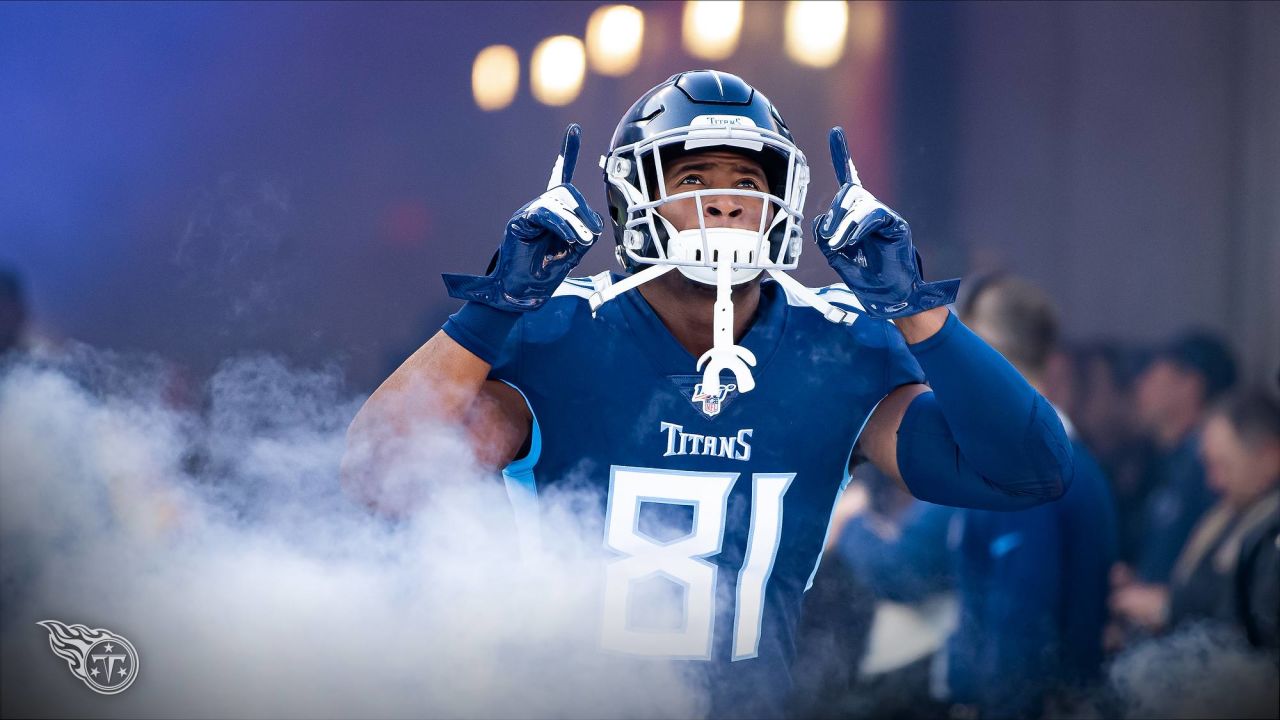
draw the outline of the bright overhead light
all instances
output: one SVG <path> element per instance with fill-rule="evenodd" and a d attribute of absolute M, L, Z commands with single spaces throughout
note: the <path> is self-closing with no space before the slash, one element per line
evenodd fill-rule
<path fill-rule="evenodd" d="M 685 48 L 691 55 L 708 60 L 722 60 L 729 57 L 736 49 L 741 31 L 743 18 L 743 2 L 739 0 L 691 0 L 685 3 L 683 18 L 683 39 Z"/>
<path fill-rule="evenodd" d="M 631 72 L 637 64 L 640 56 L 644 30 L 644 14 L 639 10 L 625 4 L 599 7 L 589 18 L 586 34 L 586 51 L 590 66 L 594 71 L 604 75 L 621 76 Z"/>
<path fill-rule="evenodd" d="M 796 62 L 810 67 L 827 68 L 835 64 L 843 54 L 849 18 L 848 4 L 842 0 L 792 0 L 787 6 L 785 20 L 785 48 L 788 55 Z"/>
<path fill-rule="evenodd" d="M 545 105 L 564 106 L 576 99 L 581 90 L 585 72 L 585 53 L 582 41 L 572 36 L 560 35 L 550 37 L 542 41 L 534 50 L 531 62 L 531 84 L 534 97 Z"/>
<path fill-rule="evenodd" d="M 511 104 L 517 91 L 519 78 L 519 61 L 516 51 L 508 45 L 494 45 L 485 48 L 478 53 L 473 63 L 472 74 L 472 82 L 473 96 L 478 107 L 486 111 L 500 110 Z"/>
<path fill-rule="evenodd" d="M 850 12 L 850 32 L 855 58 L 878 55 L 884 49 L 888 19 L 885 3 L 880 0 L 866 0 L 853 3 Z"/>

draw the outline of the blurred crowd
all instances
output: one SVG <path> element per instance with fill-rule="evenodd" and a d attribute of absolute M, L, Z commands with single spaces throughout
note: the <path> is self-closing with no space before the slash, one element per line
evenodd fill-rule
<path fill-rule="evenodd" d="M 1005 513 L 935 506 L 914 499 L 866 463 L 854 464 L 851 484 L 837 507 L 829 534 L 827 555 L 810 594 L 798 644 L 796 677 L 808 715 L 832 717 L 949 717 L 1032 718 L 1082 714 L 1122 715 L 1126 709 L 1104 691 L 1107 664 L 1142 643 L 1190 629 L 1235 645 L 1242 652 L 1280 662 L 1280 410 L 1274 388 L 1242 387 L 1230 348 L 1214 334 L 1191 330 L 1152 348 L 1114 342 L 1060 343 L 1057 310 L 1042 290 L 1017 276 L 995 275 L 970 282 L 956 309 L 968 325 L 1003 354 L 1055 405 L 1074 445 L 1075 479 L 1063 500 L 1030 510 Z M 1242 709 L 1275 707 L 1275 698 L 1243 698 Z M 1207 672 L 1204 683 L 1231 683 Z"/>

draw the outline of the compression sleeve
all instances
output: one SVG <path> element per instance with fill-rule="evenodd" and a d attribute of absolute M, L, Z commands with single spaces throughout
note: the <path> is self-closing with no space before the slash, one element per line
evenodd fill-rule
<path fill-rule="evenodd" d="M 934 336 L 908 347 L 923 369 L 933 390 L 916 396 L 908 408 L 898 429 L 897 458 L 902 477 L 914 496 L 929 502 L 964 507 L 1000 510 L 1023 509 L 1062 496 L 1073 477 L 1072 450 L 1056 411 L 1003 357 L 968 329 L 952 314 Z"/>
<path fill-rule="evenodd" d="M 467 301 L 460 310 L 449 317 L 442 329 L 452 339 L 470 352 L 491 365 L 495 365 L 499 359 L 513 327 L 521 317 L 520 313 L 503 311 L 474 301 Z"/>

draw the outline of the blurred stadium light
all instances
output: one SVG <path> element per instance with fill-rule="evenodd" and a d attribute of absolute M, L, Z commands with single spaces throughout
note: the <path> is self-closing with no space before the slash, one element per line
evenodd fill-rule
<path fill-rule="evenodd" d="M 589 18 L 586 34 L 586 44 L 587 58 L 592 70 L 606 76 L 622 76 L 632 71 L 639 61 L 644 31 L 644 15 L 639 9 L 625 5 L 606 5 L 595 10 Z"/>
<path fill-rule="evenodd" d="M 722 60 L 728 58 L 736 49 L 741 32 L 743 19 L 743 2 L 739 0 L 689 0 L 685 5 L 683 17 L 683 41 L 686 50 L 695 57 L 710 60 Z"/>
<path fill-rule="evenodd" d="M 888 10 L 883 0 L 863 0 L 851 3 L 849 10 L 849 33 L 851 37 L 855 60 L 875 55 L 881 51 L 886 41 L 888 26 Z"/>
<path fill-rule="evenodd" d="M 558 106 L 567 105 L 577 98 L 582 88 L 586 63 L 583 42 L 576 37 L 565 35 L 556 35 L 543 40 L 534 50 L 531 62 L 531 86 L 534 97 L 545 105 Z"/>
<path fill-rule="evenodd" d="M 475 58 L 472 69 L 472 86 L 473 96 L 478 107 L 482 110 L 489 111 L 500 110 L 510 105 L 516 95 L 519 79 L 519 60 L 516 52 L 512 47 L 505 45 L 491 45 L 480 51 Z"/>
<path fill-rule="evenodd" d="M 848 5 L 845 1 L 817 0 L 792 0 L 787 6 L 785 20 L 785 48 L 789 57 L 799 64 L 817 68 L 825 68 L 833 65 L 840 59 L 844 52 L 849 16 Z"/>

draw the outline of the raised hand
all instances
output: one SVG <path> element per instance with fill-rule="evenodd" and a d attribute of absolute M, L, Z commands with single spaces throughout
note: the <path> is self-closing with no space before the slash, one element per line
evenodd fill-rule
<path fill-rule="evenodd" d="M 859 299 L 867 315 L 879 318 L 896 318 L 910 315 L 954 302 L 960 279 L 927 283 L 923 281 L 920 256 L 912 244 L 910 228 L 906 221 L 863 188 L 848 150 L 843 128 L 834 127 L 829 137 L 832 160 L 836 176 L 841 185 L 828 212 L 815 218 L 813 226 L 816 242 L 831 266 Z"/>
<path fill-rule="evenodd" d="M 599 236 L 603 228 L 602 218 L 590 208 L 579 190 L 571 184 L 580 146 L 581 127 L 572 123 L 566 130 L 562 145 L 545 192 L 518 210 L 507 223 L 503 241 L 484 276 L 445 273 L 443 277 L 450 297 L 483 303 L 502 310 L 520 312 L 536 309 L 546 302 Z"/>

